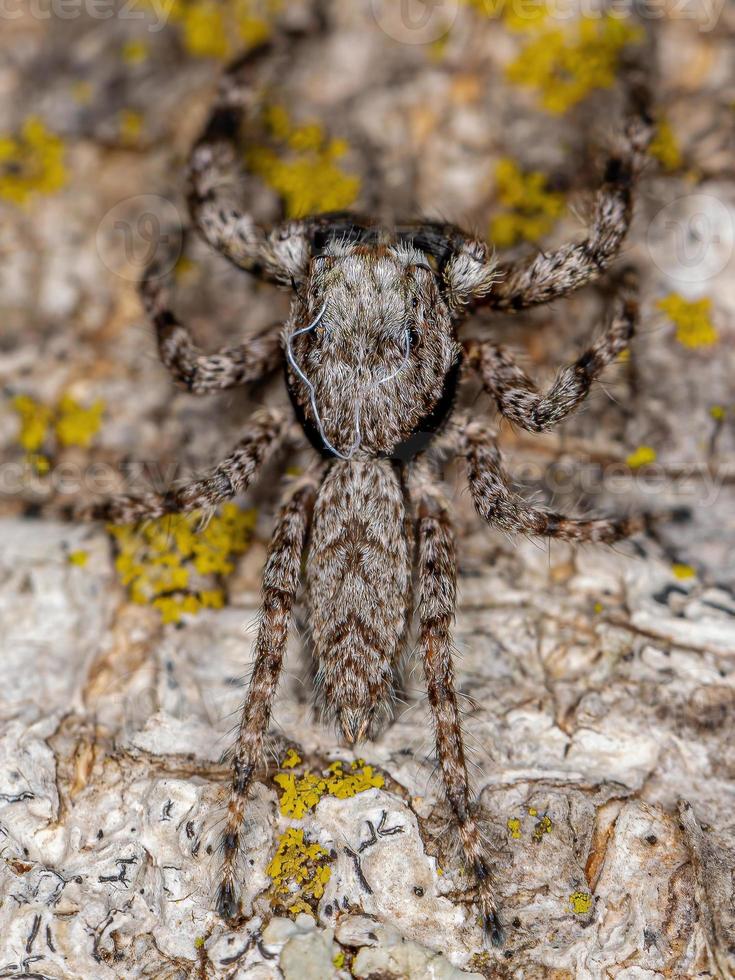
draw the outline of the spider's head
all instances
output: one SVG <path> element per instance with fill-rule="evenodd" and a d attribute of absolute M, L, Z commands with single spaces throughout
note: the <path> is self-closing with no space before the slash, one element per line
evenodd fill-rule
<path fill-rule="evenodd" d="M 285 330 L 289 392 L 309 437 L 321 451 L 344 458 L 364 458 L 377 455 L 405 456 L 417 451 L 438 428 L 451 407 L 459 360 L 459 348 L 454 337 L 451 315 L 425 254 L 407 245 L 359 245 L 336 242 L 312 260 L 307 281 Z"/>

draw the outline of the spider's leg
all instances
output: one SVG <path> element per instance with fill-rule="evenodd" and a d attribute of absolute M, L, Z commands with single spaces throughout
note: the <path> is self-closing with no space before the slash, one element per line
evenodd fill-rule
<path fill-rule="evenodd" d="M 235 880 L 241 828 L 247 803 L 247 797 L 256 767 L 261 762 L 263 743 L 269 724 L 272 705 L 286 649 L 292 609 L 299 583 L 302 555 L 316 493 L 318 480 L 310 477 L 301 481 L 281 509 L 271 541 L 263 575 L 260 624 L 255 650 L 255 660 L 244 706 L 234 752 L 232 778 L 226 822 L 222 837 L 223 862 L 217 896 L 217 910 L 226 920 L 235 918 L 239 911 Z"/>
<path fill-rule="evenodd" d="M 280 325 L 274 325 L 250 337 L 240 345 L 206 355 L 196 346 L 187 327 L 182 324 L 171 310 L 168 301 L 168 289 L 161 278 L 148 278 L 141 283 L 141 294 L 147 312 L 155 328 L 160 359 L 178 384 L 194 394 L 204 394 L 221 390 L 261 379 L 276 369 L 281 359 Z"/>
<path fill-rule="evenodd" d="M 284 52 L 270 41 L 258 46 L 233 63 L 223 75 L 218 95 L 203 133 L 192 149 L 188 169 L 188 201 L 192 219 L 207 242 L 237 266 L 271 281 L 287 284 L 302 277 L 309 257 L 309 238 L 307 226 L 301 222 L 288 222 L 270 230 L 259 227 L 250 214 L 233 205 L 232 191 L 238 175 L 240 154 L 238 140 L 241 123 L 247 112 L 257 101 L 256 71 L 266 59 L 277 60 Z"/>
<path fill-rule="evenodd" d="M 506 532 L 548 537 L 577 542 L 614 543 L 646 529 L 651 519 L 646 516 L 619 518 L 576 519 L 532 507 L 513 490 L 510 477 L 504 468 L 493 432 L 479 423 L 469 423 L 464 434 L 464 448 L 466 455 L 470 488 L 477 512 L 489 523 Z"/>
<path fill-rule="evenodd" d="M 485 389 L 495 400 L 502 415 L 527 430 L 539 432 L 552 428 L 573 412 L 589 393 L 590 387 L 605 367 L 614 361 L 626 348 L 635 331 L 638 317 L 638 305 L 629 293 L 617 298 L 610 322 L 603 335 L 584 352 L 574 363 L 564 368 L 548 391 L 542 395 L 528 376 L 517 364 L 508 349 L 489 342 L 469 341 L 465 343 L 469 363 L 479 370 Z"/>
<path fill-rule="evenodd" d="M 286 417 L 282 412 L 266 408 L 253 416 L 244 436 L 232 452 L 205 478 L 162 493 L 149 492 L 136 496 L 123 496 L 110 498 L 92 505 L 88 515 L 93 519 L 115 524 L 130 524 L 161 517 L 167 514 L 183 513 L 201 509 L 209 510 L 246 489 L 263 463 L 272 452 L 286 428 Z"/>
<path fill-rule="evenodd" d="M 475 874 L 484 926 L 494 945 L 502 944 L 502 933 L 497 916 L 490 876 L 480 832 L 471 809 L 469 785 L 458 704 L 454 688 L 451 648 L 451 627 L 455 611 L 457 567 L 454 536 L 447 503 L 427 468 L 419 461 L 411 473 L 410 486 L 417 510 L 417 520 L 420 639 L 429 703 L 434 725 L 437 755 L 446 795 L 458 827 L 465 859 Z"/>
<path fill-rule="evenodd" d="M 525 260 L 507 265 L 499 264 L 485 241 L 469 236 L 453 225 L 438 223 L 415 224 L 397 228 L 399 237 L 413 242 L 437 260 L 449 306 L 458 317 L 474 305 L 512 312 L 562 297 L 599 276 L 615 258 L 629 228 L 633 207 L 633 188 L 642 170 L 653 131 L 651 120 L 642 112 L 629 119 L 620 147 L 608 158 L 602 186 L 597 195 L 594 213 L 587 237 L 578 243 L 565 245 L 554 251 L 539 254 L 531 261 Z"/>
<path fill-rule="evenodd" d="M 645 163 L 647 150 L 653 134 L 653 124 L 647 116 L 636 116 L 627 123 L 621 147 L 607 161 L 602 185 L 597 194 L 593 216 L 587 236 L 580 243 L 568 244 L 548 253 L 541 253 L 532 260 L 498 267 L 496 284 L 482 302 L 495 309 L 513 311 L 548 302 L 566 295 L 598 277 L 616 257 L 630 226 L 633 208 L 633 189 Z"/>

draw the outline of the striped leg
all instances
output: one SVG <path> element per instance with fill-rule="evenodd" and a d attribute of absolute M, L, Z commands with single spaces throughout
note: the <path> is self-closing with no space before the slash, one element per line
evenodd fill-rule
<path fill-rule="evenodd" d="M 552 428 L 573 412 L 588 394 L 592 384 L 607 365 L 613 362 L 627 346 L 634 333 L 638 316 L 637 302 L 628 294 L 617 299 L 610 323 L 603 335 L 571 365 L 563 369 L 548 392 L 541 394 L 533 382 L 517 364 L 507 349 L 488 342 L 468 341 L 465 345 L 470 363 L 480 372 L 485 389 L 495 400 L 501 413 L 512 422 L 528 430 L 539 432 Z"/>
<path fill-rule="evenodd" d="M 436 750 L 446 795 L 458 826 L 464 855 L 476 878 L 484 927 L 494 945 L 502 944 L 502 932 L 497 916 L 490 877 L 480 833 L 470 805 L 469 788 L 459 710 L 454 688 L 451 652 L 451 628 L 455 609 L 457 569 L 454 536 L 448 513 L 448 505 L 420 462 L 413 473 L 412 490 L 418 513 L 418 560 L 420 641 L 427 686 L 427 693 L 435 730 Z"/>
<path fill-rule="evenodd" d="M 532 507 L 512 489 L 510 477 L 503 467 L 501 456 L 496 444 L 494 434 L 479 423 L 470 423 L 465 430 L 464 438 L 470 488 L 477 512 L 484 520 L 506 532 L 549 537 L 570 541 L 611 544 L 646 529 L 649 521 L 645 516 L 622 518 L 575 519 Z"/>
<path fill-rule="evenodd" d="M 590 230 L 581 242 L 565 245 L 554 251 L 540 254 L 530 262 L 497 267 L 498 280 L 492 290 L 482 301 L 495 309 L 513 311 L 548 302 L 566 295 L 596 278 L 608 268 L 618 253 L 629 228 L 633 210 L 633 190 L 645 162 L 647 149 L 653 134 L 653 126 L 648 116 L 640 115 L 628 121 L 621 149 L 608 159 L 602 186 L 598 192 Z"/>
<path fill-rule="evenodd" d="M 251 214 L 232 205 L 232 189 L 237 180 L 240 155 L 238 140 L 241 123 L 246 113 L 256 102 L 259 91 L 257 71 L 266 61 L 273 71 L 282 56 L 288 57 L 288 50 L 266 41 L 229 66 L 222 78 L 219 93 L 204 131 L 191 152 L 188 171 L 189 180 L 188 199 L 191 218 L 207 242 L 238 267 L 272 281 L 289 284 L 302 276 L 308 263 L 309 245 L 307 224 L 300 222 L 288 222 L 269 231 L 257 225 Z"/>
<path fill-rule="evenodd" d="M 141 295 L 147 312 L 155 328 L 160 359 L 177 383 L 193 394 L 206 394 L 261 379 L 276 369 L 281 359 L 280 325 L 271 327 L 249 338 L 238 346 L 221 350 L 215 354 L 205 355 L 194 343 L 189 330 L 178 320 L 169 307 L 168 290 L 160 278 L 147 278 L 141 285 Z"/>
<path fill-rule="evenodd" d="M 316 480 L 300 483 L 280 512 L 272 538 L 263 576 L 261 617 L 255 652 L 256 656 L 234 752 L 233 773 L 226 823 L 222 838 L 223 862 L 217 896 L 217 910 L 225 919 L 234 919 L 239 911 L 235 879 L 241 827 L 247 803 L 247 797 L 256 767 L 261 760 L 263 744 L 270 720 L 272 705 L 286 649 L 292 609 L 300 577 L 301 561 L 317 487 Z"/>
<path fill-rule="evenodd" d="M 183 513 L 201 509 L 208 510 L 243 491 L 249 486 L 259 469 L 277 445 L 286 428 L 285 416 L 280 411 L 268 409 L 255 414 L 243 438 L 234 450 L 208 477 L 162 493 L 150 492 L 135 496 L 114 497 L 94 504 L 88 514 L 92 519 L 114 524 L 131 524 L 146 520 L 156 519 L 168 514 Z"/>

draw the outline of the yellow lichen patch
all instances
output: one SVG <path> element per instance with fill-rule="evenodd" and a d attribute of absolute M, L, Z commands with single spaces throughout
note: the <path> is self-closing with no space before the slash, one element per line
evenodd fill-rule
<path fill-rule="evenodd" d="M 205 944 L 205 937 L 196 937 L 194 941 L 194 945 L 197 950 L 202 949 Z"/>
<path fill-rule="evenodd" d="M 66 183 L 67 175 L 64 163 L 65 144 L 59 137 L 48 130 L 40 118 L 32 116 L 25 121 L 18 136 L 0 135 L 0 198 L 16 204 L 25 204 L 34 194 L 51 194 L 61 189 Z"/>
<path fill-rule="evenodd" d="M 89 557 L 87 551 L 79 550 L 69 553 L 68 558 L 68 562 L 73 565 L 80 567 L 84 567 L 87 563 Z"/>
<path fill-rule="evenodd" d="M 277 851 L 265 871 L 272 880 L 270 892 L 271 903 L 275 909 L 288 911 L 292 916 L 302 912 L 311 912 L 315 903 L 323 896 L 325 886 L 330 877 L 329 854 L 319 843 L 306 841 L 303 829 L 290 828 L 279 838 Z"/>
<path fill-rule="evenodd" d="M 581 915 L 585 915 L 589 913 L 593 904 L 592 896 L 587 892 L 576 891 L 569 896 L 568 900 L 572 910 L 576 914 Z"/>
<path fill-rule="evenodd" d="M 87 447 L 99 430 L 105 406 L 103 400 L 98 400 L 89 407 L 84 407 L 68 393 L 62 395 L 55 406 L 44 405 L 27 395 L 14 396 L 11 404 L 20 421 L 18 442 L 28 455 L 29 460 L 38 473 L 46 473 L 51 467 L 47 456 L 38 452 L 43 446 L 52 453 L 60 446 L 68 447 L 72 446 Z"/>
<path fill-rule="evenodd" d="M 671 570 L 674 577 L 680 580 L 688 580 L 696 577 L 696 570 L 690 565 L 682 563 L 674 563 Z"/>
<path fill-rule="evenodd" d="M 348 208 L 354 203 L 360 191 L 360 177 L 344 172 L 339 163 L 349 147 L 343 140 L 328 137 L 320 123 L 313 121 L 300 125 L 293 124 L 286 109 L 274 104 L 263 109 L 262 119 L 268 139 L 273 145 L 251 145 L 246 156 L 247 167 L 267 182 L 283 199 L 287 216 L 293 217 Z"/>
<path fill-rule="evenodd" d="M 334 956 L 332 961 L 335 968 L 340 970 L 345 964 L 345 955 L 343 952 L 339 952 Z"/>
<path fill-rule="evenodd" d="M 676 327 L 676 339 L 684 346 L 688 348 L 698 348 L 710 346 L 716 343 L 719 338 L 711 319 L 712 307 L 712 300 L 706 297 L 695 301 L 690 301 L 676 293 L 671 293 L 657 302 L 657 308 L 666 314 Z"/>
<path fill-rule="evenodd" d="M 512 839 L 521 839 L 522 834 L 521 829 L 521 819 L 514 817 L 507 819 L 507 827 L 509 835 Z"/>
<path fill-rule="evenodd" d="M 132 39 L 124 44 L 122 50 L 122 57 L 125 62 L 132 65 L 140 64 L 146 61 L 149 55 L 149 47 L 146 41 L 142 39 Z"/>
<path fill-rule="evenodd" d="M 84 407 L 69 394 L 63 394 L 59 402 L 56 411 L 55 432 L 60 444 L 64 446 L 71 446 L 88 447 L 100 428 L 105 407 L 104 401 L 98 399 L 90 407 Z"/>
<path fill-rule="evenodd" d="M 338 761 L 330 765 L 325 774 L 308 771 L 300 775 L 291 772 L 277 774 L 273 779 L 283 791 L 280 801 L 281 814 L 299 819 L 315 807 L 323 796 L 332 795 L 340 799 L 345 799 L 371 788 L 382 788 L 385 779 L 362 760 L 354 761 L 346 771 L 342 762 Z"/>
<path fill-rule="evenodd" d="M 552 819 L 545 813 L 536 823 L 532 834 L 532 838 L 536 843 L 540 842 L 545 834 L 551 833 L 553 826 Z"/>
<path fill-rule="evenodd" d="M 543 107 L 548 111 L 557 114 L 563 113 L 586 97 L 592 90 L 610 88 L 614 82 L 622 51 L 627 45 L 640 39 L 642 35 L 639 28 L 620 18 L 607 15 L 601 18 L 588 16 L 581 17 L 570 31 L 559 28 L 544 29 L 524 46 L 520 53 L 506 68 L 507 79 L 512 83 L 537 90 Z"/>
<path fill-rule="evenodd" d="M 497 198 L 506 210 L 492 219 L 490 227 L 490 240 L 500 247 L 509 247 L 520 241 L 536 241 L 548 233 L 565 208 L 564 194 L 549 190 L 545 175 L 536 171 L 524 173 L 511 158 L 503 158 L 496 164 L 495 175 Z"/>
<path fill-rule="evenodd" d="M 657 458 L 656 450 L 649 446 L 642 445 L 636 448 L 626 459 L 626 464 L 632 469 L 637 469 L 655 462 Z"/>
<path fill-rule="evenodd" d="M 20 429 L 18 437 L 18 441 L 25 451 L 29 453 L 34 453 L 44 444 L 53 415 L 52 409 L 37 402 L 28 395 L 18 395 L 13 398 L 12 406 L 20 420 Z"/>
<path fill-rule="evenodd" d="M 293 768 L 301 763 L 301 758 L 293 748 L 289 748 L 281 764 L 281 768 L 286 769 Z"/>
<path fill-rule="evenodd" d="M 173 0 L 168 18 L 180 28 L 184 48 L 194 57 L 228 59 L 243 47 L 251 47 L 265 40 L 271 35 L 275 19 L 283 4 L 283 0 Z"/>
<path fill-rule="evenodd" d="M 709 408 L 709 413 L 712 419 L 719 423 L 720 422 L 724 421 L 727 413 L 725 407 L 718 405 L 714 405 Z"/>
<path fill-rule="evenodd" d="M 119 115 L 119 131 L 122 142 L 127 145 L 133 145 L 137 143 L 142 135 L 144 124 L 143 116 L 139 112 L 129 109 L 123 109 Z"/>
<path fill-rule="evenodd" d="M 682 164 L 682 154 L 674 132 L 669 122 L 665 119 L 660 119 L 657 125 L 654 137 L 649 148 L 649 153 L 660 162 L 664 170 L 672 172 L 678 169 Z"/>
<path fill-rule="evenodd" d="M 178 622 L 184 614 L 194 614 L 205 608 L 221 608 L 225 602 L 225 594 L 219 582 L 234 570 L 233 557 L 246 552 L 251 542 L 256 516 L 253 510 L 241 510 L 236 504 L 228 503 L 202 527 L 199 513 L 160 518 L 140 526 L 109 526 L 108 530 L 115 540 L 118 551 L 115 564 L 122 584 L 127 587 L 131 600 L 137 604 L 150 604 L 159 610 L 164 623 Z"/>

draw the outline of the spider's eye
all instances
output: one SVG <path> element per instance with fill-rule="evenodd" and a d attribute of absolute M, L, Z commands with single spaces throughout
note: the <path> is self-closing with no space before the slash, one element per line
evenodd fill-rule
<path fill-rule="evenodd" d="M 412 300 L 412 307 L 415 311 L 419 306 L 419 301 L 417 297 L 413 297 Z"/>

